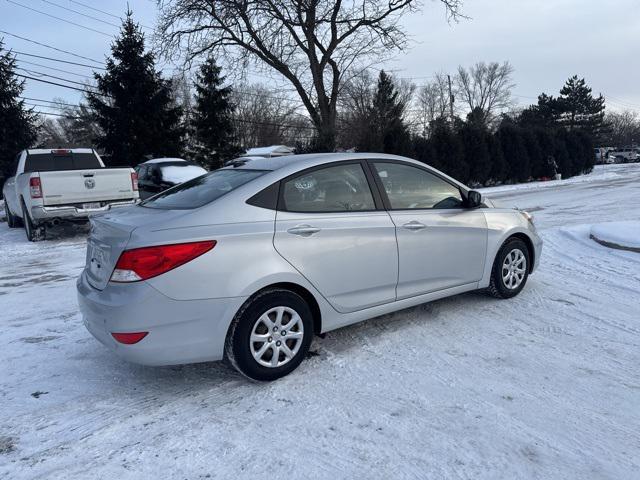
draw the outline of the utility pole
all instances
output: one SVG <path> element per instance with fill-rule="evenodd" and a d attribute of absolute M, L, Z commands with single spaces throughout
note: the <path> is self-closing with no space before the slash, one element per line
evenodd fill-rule
<path fill-rule="evenodd" d="M 452 92 L 452 87 L 451 76 L 447 74 L 448 80 L 449 101 L 450 111 L 450 119 L 452 126 L 454 122 L 453 104 L 455 100 L 454 96 Z"/>

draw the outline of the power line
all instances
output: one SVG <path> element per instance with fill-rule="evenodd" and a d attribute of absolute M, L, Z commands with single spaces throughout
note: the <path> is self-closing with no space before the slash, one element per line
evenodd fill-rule
<path fill-rule="evenodd" d="M 78 11 L 64 6 L 49 0 L 40 0 L 43 2 L 57 7 L 91 19 L 118 28 L 121 26 L 101 19 L 84 13 Z"/>
<path fill-rule="evenodd" d="M 37 98 L 20 96 L 19 98 L 23 100 L 28 100 L 32 101 L 43 102 L 61 106 L 64 107 L 73 107 L 77 105 L 68 104 L 68 103 L 42 99 Z"/>
<path fill-rule="evenodd" d="M 89 78 L 85 75 L 81 74 L 62 69 L 57 68 L 42 64 L 19 59 L 18 62 L 21 63 L 46 68 L 52 70 L 57 71 L 84 78 Z"/>
<path fill-rule="evenodd" d="M 611 103 L 618 104 L 629 107 L 629 108 L 633 107 L 634 108 L 640 108 L 640 105 L 609 95 L 604 95 L 605 99 L 605 101 L 610 101 Z"/>
<path fill-rule="evenodd" d="M 90 31 L 112 38 L 114 35 L 76 23 L 65 19 L 31 7 L 22 4 L 13 0 L 6 0 L 7 2 L 35 12 L 75 26 Z"/>
<path fill-rule="evenodd" d="M 72 119 L 81 119 L 78 117 L 72 116 L 64 114 L 53 113 L 49 112 L 45 112 L 33 110 L 33 114 L 34 113 L 42 115 L 47 115 L 61 117 Z"/>
<path fill-rule="evenodd" d="M 103 14 L 113 18 L 116 18 L 120 20 L 122 19 L 122 17 L 102 10 L 96 8 L 76 0 L 69 0 L 70 2 L 84 7 L 91 10 L 96 11 Z M 142 24 L 138 24 L 144 28 L 153 30 L 153 27 L 146 26 Z"/>
<path fill-rule="evenodd" d="M 105 68 L 74 62 L 44 56 L 27 53 L 21 52 L 12 49 L 12 53 L 20 55 L 25 56 L 44 59 L 48 60 L 77 66 L 81 66 L 91 68 L 93 69 L 106 70 Z"/>
<path fill-rule="evenodd" d="M 85 86 L 86 84 L 84 83 L 66 79 L 67 78 L 52 75 L 37 71 L 27 69 L 18 67 L 17 70 L 20 70 L 28 73 L 32 75 L 37 75 L 55 79 L 79 85 Z"/>
<path fill-rule="evenodd" d="M 262 125 L 281 127 L 296 129 L 307 129 L 316 130 L 316 127 L 310 126 L 298 125 L 286 124 L 271 122 L 265 122 L 243 119 L 236 118 L 231 120 L 243 123 Z"/>
<path fill-rule="evenodd" d="M 61 110 L 64 108 L 62 107 L 58 107 L 44 104 L 40 103 L 24 102 L 25 106 L 26 105 L 37 107 L 41 107 L 54 109 Z"/>
<path fill-rule="evenodd" d="M 32 40 L 15 34 L 13 34 L 3 30 L 0 30 L 0 33 L 2 33 L 31 43 L 63 53 L 82 59 L 91 61 L 105 66 L 104 62 L 98 61 L 91 58 L 80 55 L 61 49 Z M 99 67 L 91 67 L 94 68 L 101 68 Z"/>
<path fill-rule="evenodd" d="M 49 84 L 58 86 L 69 89 L 74 90 L 85 93 L 91 93 L 97 95 L 104 96 L 108 96 L 88 89 L 83 89 L 46 80 L 30 76 L 19 74 L 14 74 L 19 77 L 36 81 Z"/>

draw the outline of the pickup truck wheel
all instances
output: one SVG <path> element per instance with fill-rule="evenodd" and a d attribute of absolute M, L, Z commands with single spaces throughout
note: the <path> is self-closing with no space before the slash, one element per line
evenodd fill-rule
<path fill-rule="evenodd" d="M 19 217 L 13 215 L 10 210 L 7 203 L 6 198 L 4 204 L 5 214 L 7 219 L 7 223 L 9 228 L 17 228 L 21 226 Z"/>
<path fill-rule="evenodd" d="M 22 209 L 24 226 L 26 235 L 28 240 L 34 242 L 44 240 L 46 235 L 45 225 L 35 225 L 31 219 L 23 202 Z"/>

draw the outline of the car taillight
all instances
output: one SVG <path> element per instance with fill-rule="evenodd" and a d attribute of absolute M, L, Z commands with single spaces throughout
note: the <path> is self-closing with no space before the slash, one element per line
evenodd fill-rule
<path fill-rule="evenodd" d="M 135 332 L 133 333 L 111 333 L 113 338 L 120 343 L 128 345 L 136 344 L 137 343 L 147 336 L 148 332 Z"/>
<path fill-rule="evenodd" d="M 138 174 L 135 172 L 131 172 L 131 177 L 132 189 L 135 191 L 139 190 L 138 189 Z"/>
<path fill-rule="evenodd" d="M 31 198 L 42 198 L 42 193 L 41 182 L 39 177 L 33 177 L 29 179 L 30 189 L 30 194 Z"/>
<path fill-rule="evenodd" d="M 216 240 L 137 248 L 124 251 L 120 256 L 111 277 L 111 282 L 134 282 L 148 279 L 157 276 L 184 264 L 214 248 L 216 244 Z"/>

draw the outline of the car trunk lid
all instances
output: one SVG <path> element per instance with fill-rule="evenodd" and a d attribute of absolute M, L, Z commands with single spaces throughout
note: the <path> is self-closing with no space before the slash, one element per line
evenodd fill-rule
<path fill-rule="evenodd" d="M 133 206 L 104 214 L 91 217 L 91 229 L 87 244 L 87 249 L 85 270 L 89 283 L 98 290 L 104 289 L 108 283 L 119 257 L 126 247 L 134 230 L 142 226 L 149 226 L 156 223 L 161 223 L 185 212 L 170 210 L 151 209 L 138 206 Z"/>

